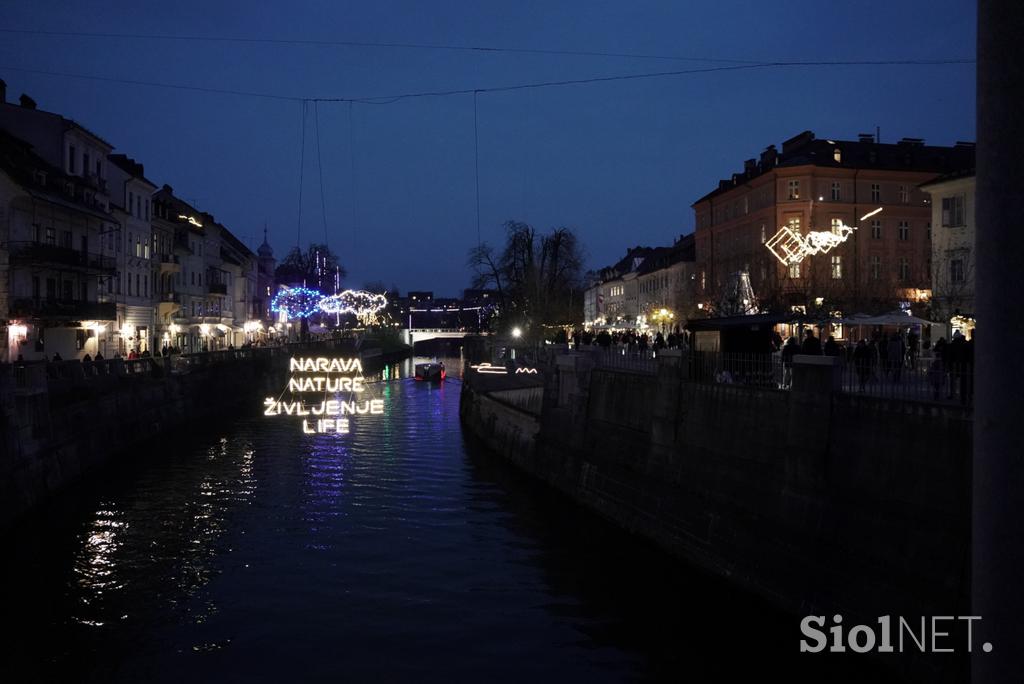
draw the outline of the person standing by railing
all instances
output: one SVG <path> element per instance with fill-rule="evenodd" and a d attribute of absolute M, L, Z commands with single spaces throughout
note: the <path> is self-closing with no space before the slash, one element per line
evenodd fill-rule
<path fill-rule="evenodd" d="M 864 339 L 861 339 L 857 344 L 853 354 L 854 366 L 857 374 L 859 391 L 864 393 L 867 382 L 871 375 L 874 356 L 873 352 Z"/>
<path fill-rule="evenodd" d="M 792 383 L 792 373 L 793 357 L 801 348 L 795 336 L 790 336 L 782 347 L 781 354 L 783 372 L 782 385 L 782 389 L 788 389 Z"/>

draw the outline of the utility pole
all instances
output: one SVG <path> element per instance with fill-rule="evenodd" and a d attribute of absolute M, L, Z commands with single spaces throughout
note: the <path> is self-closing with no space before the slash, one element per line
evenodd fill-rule
<path fill-rule="evenodd" d="M 975 343 L 975 375 L 976 391 L 973 432 L 972 564 L 972 614 L 981 617 L 972 653 L 972 681 L 978 684 L 1019 681 L 1024 668 L 1024 593 L 1021 576 L 1024 566 L 1024 437 L 1020 422 L 1021 394 L 1024 382 L 1024 319 L 1011 303 L 1019 285 L 1019 270 L 1024 260 L 1024 243 L 1019 227 L 1019 182 L 1024 176 L 1024 157 L 1021 153 L 1019 93 L 1024 92 L 1024 5 L 1018 0 L 979 0 L 978 13 L 976 208 L 977 241 L 976 315 L 981 335 Z"/>

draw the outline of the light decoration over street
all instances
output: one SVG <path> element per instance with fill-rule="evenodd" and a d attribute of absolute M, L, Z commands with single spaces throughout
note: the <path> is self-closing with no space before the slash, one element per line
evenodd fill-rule
<path fill-rule="evenodd" d="M 804 235 L 788 226 L 782 226 L 771 238 L 766 241 L 765 246 L 782 264 L 787 266 L 801 263 L 805 258 L 818 254 L 825 254 L 844 242 L 850 237 L 857 228 L 841 224 L 830 231 L 812 231 Z M 861 217 L 860 222 L 882 211 L 881 206 Z"/>
<path fill-rule="evenodd" d="M 384 399 L 363 399 L 366 388 L 360 358 L 292 357 L 289 361 L 289 378 L 287 387 L 278 398 L 268 397 L 264 398 L 264 417 L 293 416 L 302 419 L 301 427 L 304 434 L 349 434 L 352 417 L 366 415 L 382 415 L 384 411 Z M 303 394 L 320 394 L 320 400 L 312 403 L 303 402 Z M 283 399 L 286 393 L 290 399 Z"/>
<path fill-rule="evenodd" d="M 376 317 L 387 305 L 387 299 L 385 295 L 359 290 L 345 290 L 337 294 L 324 297 L 319 301 L 319 308 L 324 312 L 330 314 L 354 314 L 363 325 L 370 325 L 376 322 Z"/>
<path fill-rule="evenodd" d="M 302 287 L 284 288 L 274 296 L 271 303 L 271 311 L 277 313 L 283 312 L 289 318 L 306 318 L 319 311 L 319 304 L 323 296 L 318 290 Z"/>

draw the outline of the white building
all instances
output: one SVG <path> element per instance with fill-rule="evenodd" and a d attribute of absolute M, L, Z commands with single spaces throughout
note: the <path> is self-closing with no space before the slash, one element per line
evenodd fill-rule
<path fill-rule="evenodd" d="M 930 269 L 932 274 L 932 319 L 947 324 L 946 339 L 957 329 L 965 334 L 974 327 L 974 306 L 976 266 L 975 181 L 974 169 L 943 176 L 921 187 L 932 196 L 932 248 Z"/>
<path fill-rule="evenodd" d="M 114 322 L 115 308 L 98 296 L 115 271 L 113 262 L 102 254 L 101 242 L 118 227 L 109 207 L 106 158 L 113 147 L 98 136 L 64 117 L 37 109 L 35 101 L 23 94 L 19 105 L 6 102 L 6 85 L 0 80 L 0 145 L 3 149 L 0 179 L 0 231 L 6 246 L 7 264 L 0 263 L 4 305 L 0 318 L 7 325 L 3 351 L 6 358 L 52 358 L 55 353 L 65 360 L 95 354 Z"/>
<path fill-rule="evenodd" d="M 145 178 L 143 166 L 122 154 L 108 155 L 111 207 L 120 224 L 118 231 L 106 239 L 105 252 L 116 260 L 117 270 L 112 284 L 108 282 L 105 296 L 116 303 L 117 315 L 112 345 L 122 356 L 132 352 L 154 351 L 159 348 L 154 317 L 154 300 L 153 233 L 151 223 L 151 196 L 156 186 Z"/>

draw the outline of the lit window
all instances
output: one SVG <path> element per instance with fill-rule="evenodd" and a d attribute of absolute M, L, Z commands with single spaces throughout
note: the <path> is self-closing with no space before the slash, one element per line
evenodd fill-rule
<path fill-rule="evenodd" d="M 838 218 L 831 218 L 831 231 L 833 234 L 840 235 L 841 233 L 841 228 L 843 224 L 842 220 Z"/>
<path fill-rule="evenodd" d="M 841 163 L 842 159 L 841 151 L 839 147 L 835 148 L 834 147 L 833 157 L 835 162 L 840 163 Z"/>
<path fill-rule="evenodd" d="M 833 255 L 831 258 L 831 279 L 842 279 L 842 257 L 838 255 Z"/>
<path fill-rule="evenodd" d="M 765 243 L 767 239 L 766 234 L 766 224 L 762 223 L 760 229 L 761 239 L 761 243 L 764 244 Z"/>
<path fill-rule="evenodd" d="M 796 279 L 801 277 L 800 262 L 799 262 L 789 264 L 789 277 Z"/>
<path fill-rule="evenodd" d="M 799 199 L 800 195 L 800 180 L 788 180 L 788 199 Z"/>
<path fill-rule="evenodd" d="M 787 220 L 787 224 L 790 229 L 795 233 L 799 233 L 801 226 L 801 221 L 800 217 L 792 217 Z"/>

